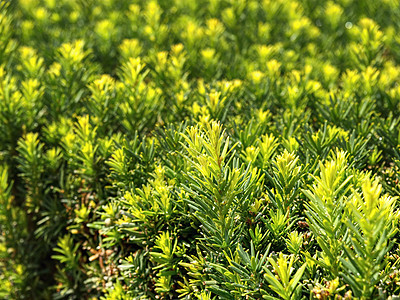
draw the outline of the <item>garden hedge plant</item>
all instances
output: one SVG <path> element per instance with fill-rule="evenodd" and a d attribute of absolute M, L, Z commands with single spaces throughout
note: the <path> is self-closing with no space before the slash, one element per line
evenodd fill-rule
<path fill-rule="evenodd" d="M 400 186 L 400 68 L 400 2 L 396 0 L 337 1 L 297 0 L 103 0 L 4 0 L 0 7 L 0 299 L 223 299 L 227 300 L 246 299 L 398 299 L 400 292 L 399 206 Z"/>

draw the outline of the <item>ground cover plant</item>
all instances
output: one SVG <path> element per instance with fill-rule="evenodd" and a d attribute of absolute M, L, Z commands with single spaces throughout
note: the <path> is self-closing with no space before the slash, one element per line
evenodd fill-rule
<path fill-rule="evenodd" d="M 398 0 L 339 1 L 295 0 L 57 0 L 14 0 L 0 2 L 0 299 L 233 299 L 398 299 L 400 292 L 399 206 L 400 184 L 400 4 Z"/>

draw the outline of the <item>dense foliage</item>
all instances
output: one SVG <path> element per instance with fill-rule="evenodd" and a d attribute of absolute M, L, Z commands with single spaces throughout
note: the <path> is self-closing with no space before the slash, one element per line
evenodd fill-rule
<path fill-rule="evenodd" d="M 400 2 L 396 0 L 340 1 L 296 0 L 13 0 L 0 3 L 0 298 L 9 299 L 295 299 L 396 299 L 400 292 L 399 206 L 400 184 Z"/>

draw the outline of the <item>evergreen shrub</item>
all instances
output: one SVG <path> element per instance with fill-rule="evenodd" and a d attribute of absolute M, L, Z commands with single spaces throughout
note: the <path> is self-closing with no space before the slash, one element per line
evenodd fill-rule
<path fill-rule="evenodd" d="M 0 4 L 0 299 L 202 299 L 286 299 L 398 299 L 400 292 L 399 204 L 400 184 L 400 2 L 396 0 L 302 0 L 2 0 Z"/>

